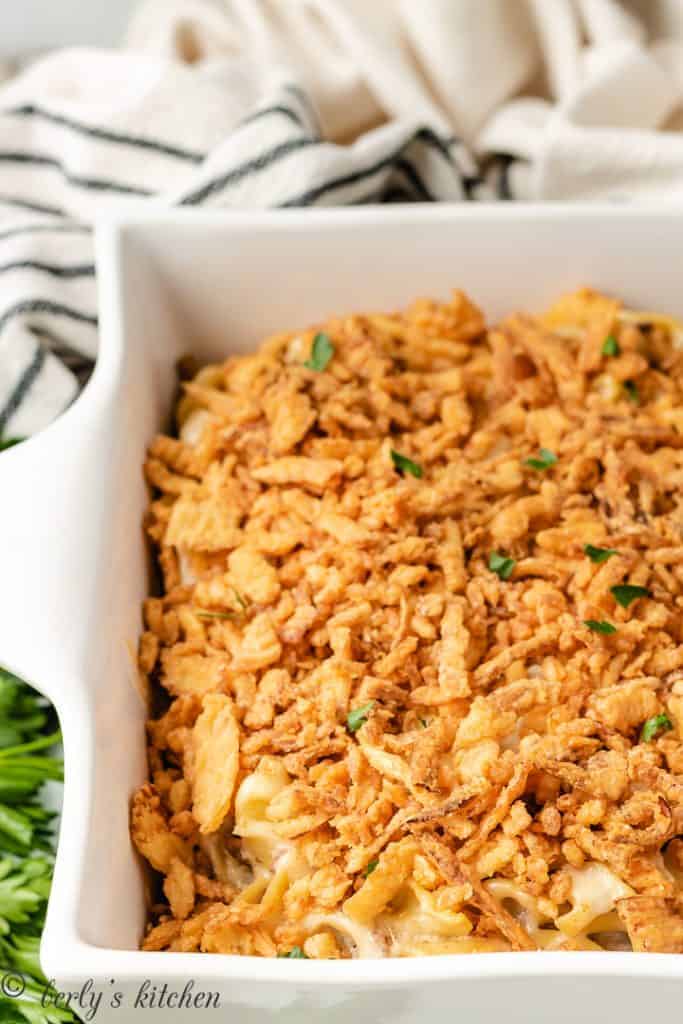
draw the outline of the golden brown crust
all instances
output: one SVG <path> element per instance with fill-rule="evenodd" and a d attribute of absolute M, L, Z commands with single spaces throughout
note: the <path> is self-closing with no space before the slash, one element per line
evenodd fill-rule
<path fill-rule="evenodd" d="M 164 594 L 147 601 L 139 667 L 170 699 L 170 707 L 149 724 L 151 778 L 133 802 L 132 835 L 140 851 L 165 878 L 166 905 L 159 905 L 144 947 L 275 955 L 297 946 L 314 957 L 501 949 L 600 948 L 590 929 L 626 930 L 635 949 L 678 948 L 679 834 L 683 834 L 683 555 L 680 496 L 683 488 L 683 363 L 669 320 L 632 315 L 612 299 L 584 290 L 561 300 L 542 318 L 517 313 L 489 331 L 479 310 L 458 292 L 447 305 L 420 300 L 403 313 L 345 317 L 308 331 L 269 338 L 256 353 L 205 369 L 185 385 L 178 413 L 182 439 L 158 437 L 151 446 L 145 473 L 155 491 L 146 522 L 163 567 Z M 310 366 L 315 335 L 322 329 L 335 350 L 324 369 Z M 671 924 L 673 939 L 663 940 L 656 916 Z"/>

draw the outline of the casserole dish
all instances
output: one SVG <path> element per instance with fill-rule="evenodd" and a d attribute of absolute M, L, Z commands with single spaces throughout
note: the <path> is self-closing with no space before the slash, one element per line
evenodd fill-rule
<path fill-rule="evenodd" d="M 674 210 L 609 207 L 443 207 L 207 215 L 173 213 L 103 225 L 98 240 L 102 327 L 101 355 L 84 394 L 58 422 L 27 444 L 6 453 L 0 468 L 3 586 L 0 596 L 0 662 L 45 692 L 58 706 L 64 732 L 67 786 L 55 881 L 42 950 L 43 968 L 61 990 L 78 989 L 90 978 L 102 996 L 96 1019 L 123 1021 L 145 1012 L 166 1019 L 172 1006 L 161 998 L 162 985 L 179 995 L 190 980 L 194 995 L 217 993 L 221 1013 L 247 1021 L 282 1019 L 397 1021 L 439 1020 L 448 1012 L 462 1014 L 468 1021 L 597 1019 L 610 1010 L 635 1023 L 653 1006 L 673 1011 L 683 975 L 683 962 L 677 956 L 612 953 L 498 954 L 420 959 L 311 962 L 137 951 L 145 918 L 144 878 L 128 837 L 129 795 L 145 777 L 144 706 L 134 665 L 140 602 L 149 589 L 141 522 L 146 496 L 141 470 L 146 444 L 169 417 L 178 356 L 190 352 L 202 363 L 248 349 L 270 332 L 323 318 L 340 309 L 393 308 L 410 295 L 445 295 L 454 285 L 472 294 L 492 321 L 513 309 L 539 309 L 556 295 L 584 284 L 619 295 L 631 306 L 683 314 L 676 259 L 681 215 Z M 174 1018 L 187 1021 L 205 1003 L 185 1004 Z"/>

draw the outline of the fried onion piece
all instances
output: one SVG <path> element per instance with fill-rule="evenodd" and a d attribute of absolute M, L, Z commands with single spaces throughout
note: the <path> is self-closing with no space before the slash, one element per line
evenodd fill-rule
<path fill-rule="evenodd" d="M 208 694 L 203 701 L 203 709 L 194 726 L 192 733 L 193 763 L 193 814 L 203 834 L 210 834 L 217 831 L 231 808 L 239 765 L 240 734 L 231 698 L 220 694 Z"/>
<path fill-rule="evenodd" d="M 618 915 L 625 924 L 634 952 L 683 953 L 683 915 L 681 911 L 680 901 L 653 896 L 641 895 L 617 901 L 616 906 Z"/>
<path fill-rule="evenodd" d="M 434 863 L 448 883 L 457 885 L 470 884 L 473 893 L 471 902 L 485 917 L 491 921 L 516 950 L 535 950 L 537 946 L 525 930 L 498 902 L 485 888 L 469 867 L 460 863 L 451 849 L 441 840 L 430 834 L 422 834 L 417 837 L 418 842 L 426 856 Z"/>

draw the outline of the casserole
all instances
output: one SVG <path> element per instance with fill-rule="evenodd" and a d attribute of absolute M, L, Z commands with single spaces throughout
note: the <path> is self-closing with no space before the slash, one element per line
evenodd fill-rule
<path fill-rule="evenodd" d="M 103 993 L 97 1020 L 136 1017 L 135 999 L 144 980 L 179 990 L 192 978 L 195 991 L 219 992 L 221 1011 L 242 1020 L 299 1019 L 437 1020 L 450 1010 L 474 1020 L 597 1018 L 610 1009 L 635 1022 L 653 1005 L 673 1010 L 683 970 L 679 957 L 666 955 L 563 953 L 541 959 L 541 953 L 379 961 L 311 962 L 136 952 L 145 917 L 143 874 L 127 837 L 128 800 L 145 775 L 143 728 L 146 707 L 137 687 L 133 653 L 139 631 L 138 608 L 148 588 L 145 549 L 140 526 L 146 495 L 140 469 L 146 445 L 170 413 L 177 357 L 190 351 L 203 363 L 248 348 L 283 325 L 314 321 L 340 309 L 394 307 L 407 295 L 444 295 L 455 285 L 477 296 L 491 321 L 514 308 L 541 309 L 553 296 L 585 284 L 622 296 L 630 306 L 683 314 L 675 257 L 680 216 L 675 211 L 594 207 L 439 208 L 227 215 L 167 214 L 102 226 L 99 240 L 102 346 L 96 372 L 81 398 L 58 422 L 26 445 L 6 453 L 0 469 L 3 583 L 0 605 L 0 660 L 45 692 L 58 706 L 64 731 L 67 786 L 54 887 L 42 950 L 43 969 L 62 988 L 77 988 L 90 977 Z M 137 1008 L 167 1018 L 168 1008 L 152 1006 L 149 986 Z M 116 991 L 124 993 L 121 1009 L 109 1006 Z"/>

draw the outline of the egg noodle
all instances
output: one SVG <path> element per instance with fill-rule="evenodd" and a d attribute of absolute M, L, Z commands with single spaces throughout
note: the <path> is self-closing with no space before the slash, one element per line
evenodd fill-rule
<path fill-rule="evenodd" d="M 139 666 L 150 685 L 149 780 L 132 799 L 132 840 L 157 874 L 143 948 L 321 959 L 536 950 L 617 950 L 683 952 L 683 360 L 681 324 L 662 314 L 632 312 L 611 298 L 585 290 L 562 298 L 544 315 L 515 314 L 492 328 L 466 296 L 456 292 L 449 304 L 420 299 L 403 312 L 352 315 L 267 339 L 254 353 L 198 370 L 183 362 L 176 437 L 158 436 L 150 447 L 145 473 L 153 492 L 146 525 L 158 555 L 162 591 L 145 602 Z"/>

